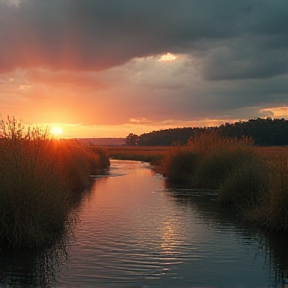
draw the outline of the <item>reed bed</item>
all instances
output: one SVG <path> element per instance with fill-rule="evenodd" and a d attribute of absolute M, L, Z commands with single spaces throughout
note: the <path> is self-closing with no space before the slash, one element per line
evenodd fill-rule
<path fill-rule="evenodd" d="M 202 133 L 190 139 L 186 145 L 172 147 L 163 161 L 163 174 L 173 180 L 180 180 L 198 188 L 210 188 L 219 189 L 221 184 L 226 177 L 226 175 L 232 171 L 235 166 L 239 165 L 244 161 L 248 161 L 252 154 L 251 149 L 253 142 L 250 138 L 244 138 L 240 140 L 220 137 L 215 131 L 207 133 Z M 175 164 L 176 160 L 179 168 L 175 169 Z M 182 167 L 187 167 L 187 162 L 190 162 L 187 169 Z M 191 173 L 188 173 L 184 170 L 190 170 Z"/>
<path fill-rule="evenodd" d="M 280 232 L 288 232 L 288 153 L 286 149 L 282 148 L 261 148 L 253 147 L 253 143 L 252 139 L 244 137 L 240 139 L 223 138 L 214 131 L 200 134 L 188 141 L 187 145 L 172 147 L 167 153 L 162 163 L 163 173 L 171 181 L 184 183 L 195 188 L 206 188 L 218 190 L 218 199 L 220 203 L 227 204 L 233 204 L 240 208 L 243 212 L 245 219 L 269 230 Z"/>
<path fill-rule="evenodd" d="M 168 151 L 169 147 L 163 146 L 110 146 L 112 147 L 108 147 L 108 151 L 111 158 L 115 159 L 128 160 L 134 160 L 138 161 L 149 162 L 154 165 L 159 165 L 167 151 Z"/>
<path fill-rule="evenodd" d="M 268 157 L 269 171 L 269 180 L 270 186 L 264 202 L 262 206 L 257 209 L 253 210 L 249 215 L 250 219 L 255 222 L 264 227 L 275 232 L 288 232 L 288 152 L 287 147 L 280 152 L 275 154 L 273 158 Z"/>
<path fill-rule="evenodd" d="M 0 242 L 0 248 L 27 249 L 39 249 L 56 241 L 70 229 L 73 222 L 73 194 L 89 184 L 90 174 L 103 167 L 100 154 L 79 145 L 74 141 L 62 141 L 51 138 L 47 129 L 35 128 L 26 128 L 18 121 L 8 118 L 8 122 L 1 120 L 0 125 Z"/>

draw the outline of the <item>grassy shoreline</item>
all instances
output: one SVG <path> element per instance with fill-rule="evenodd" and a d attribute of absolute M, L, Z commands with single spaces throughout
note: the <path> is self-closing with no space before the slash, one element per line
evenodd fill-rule
<path fill-rule="evenodd" d="M 170 148 L 171 147 L 165 146 L 110 146 L 112 147 L 108 147 L 108 152 L 109 156 L 113 159 L 128 160 L 133 160 L 145 162 L 149 162 L 154 165 L 160 165 L 166 153 Z"/>
<path fill-rule="evenodd" d="M 51 138 L 46 129 L 34 128 L 26 128 L 17 120 L 0 121 L 0 244 L 0 248 L 27 249 L 33 250 L 40 249 L 58 241 L 71 227 L 74 221 L 73 208 L 75 204 L 75 195 L 90 183 L 90 175 L 109 165 L 109 158 L 106 150 L 87 147 L 83 147 L 73 140 L 58 140 Z"/>
<path fill-rule="evenodd" d="M 145 161 L 158 166 L 159 171 L 172 182 L 184 183 L 194 188 L 217 189 L 219 202 L 228 205 L 235 205 L 243 211 L 243 217 L 256 225 L 275 232 L 288 233 L 288 150 L 284 148 L 258 148 L 253 146 L 253 142 L 250 138 L 234 139 L 221 137 L 216 133 L 203 133 L 189 140 L 187 145 L 168 147 L 161 147 L 117 146 L 106 148 L 94 146 L 85 147 L 73 140 L 58 140 L 51 138 L 46 129 L 23 127 L 19 121 L 9 119 L 6 121 L 0 120 L 0 248 L 27 249 L 34 250 L 41 249 L 57 241 L 72 228 L 75 218 L 73 212 L 75 201 L 81 191 L 91 183 L 90 175 L 99 174 L 101 170 L 107 168 L 110 164 L 109 158 Z"/>
<path fill-rule="evenodd" d="M 199 189 L 218 189 L 218 201 L 225 205 L 237 206 L 242 212 L 244 219 L 256 226 L 275 232 L 288 233 L 288 150 L 284 147 L 254 147 L 252 139 L 245 137 L 241 139 L 235 139 L 220 137 L 216 132 L 200 134 L 188 141 L 187 145 L 168 147 L 141 147 L 136 146 L 130 147 L 117 147 L 109 148 L 109 155 L 119 159 L 124 159 L 144 161 L 159 165 L 157 169 L 171 182 L 182 184 Z"/>
<path fill-rule="evenodd" d="M 218 190 L 218 201 L 226 205 L 234 205 L 241 209 L 243 213 L 243 218 L 253 224 L 274 232 L 288 232 L 288 150 L 284 148 L 274 154 L 268 155 L 263 148 L 258 149 L 253 146 L 253 142 L 250 138 L 234 139 L 221 137 L 215 132 L 201 134 L 193 138 L 184 146 L 175 147 L 165 156 L 163 163 L 163 174 L 173 181 L 184 183 L 196 188 L 209 188 Z"/>

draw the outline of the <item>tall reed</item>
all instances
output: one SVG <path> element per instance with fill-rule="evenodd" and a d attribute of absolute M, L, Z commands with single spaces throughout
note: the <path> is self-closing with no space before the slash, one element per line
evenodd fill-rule
<path fill-rule="evenodd" d="M 207 131 L 207 132 L 196 135 L 188 141 L 187 145 L 183 146 L 175 146 L 167 153 L 164 159 L 163 164 L 164 175 L 171 179 L 185 182 L 197 187 L 218 189 L 228 173 L 233 169 L 233 167 L 238 165 L 246 159 L 250 157 L 250 149 L 254 143 L 250 138 L 237 139 L 225 138 L 218 135 L 216 131 Z"/>
<path fill-rule="evenodd" d="M 162 162 L 162 171 L 164 176 L 168 177 L 168 179 L 174 182 L 186 183 L 192 184 L 193 182 L 195 172 L 197 165 L 197 154 L 192 151 L 185 146 L 175 146 L 168 151 L 165 156 Z"/>
<path fill-rule="evenodd" d="M 251 155 L 251 158 L 247 158 L 241 161 L 240 165 L 235 165 L 232 170 L 228 173 L 220 186 L 218 196 L 219 202 L 227 204 L 233 204 L 238 206 L 245 213 L 250 213 L 252 210 L 262 206 L 264 202 L 270 186 L 270 182 L 268 178 L 268 170 L 264 163 L 257 157 Z"/>
<path fill-rule="evenodd" d="M 284 153 L 277 157 L 278 153 L 273 156 L 262 155 L 256 152 L 252 140 L 248 138 L 236 139 L 223 138 L 214 131 L 200 134 L 189 140 L 187 145 L 173 147 L 167 154 L 163 162 L 163 167 L 164 175 L 170 179 L 178 182 L 187 183 L 194 187 L 218 189 L 218 201 L 225 204 L 232 204 L 238 206 L 243 212 L 244 217 L 251 222 L 270 230 L 278 232 L 288 232 L 288 152 L 287 147 Z"/>
<path fill-rule="evenodd" d="M 273 162 L 269 161 L 269 165 L 270 170 L 269 177 L 271 185 L 265 200 L 266 200 L 262 206 L 249 215 L 251 219 L 263 227 L 269 230 L 276 232 L 288 232 L 288 152 L 287 148 L 282 154 L 275 158 Z"/>
<path fill-rule="evenodd" d="M 59 239 L 69 228 L 73 220 L 72 212 L 73 202 L 72 192 L 88 184 L 92 160 L 100 165 L 99 157 L 72 141 L 59 141 L 51 138 L 47 129 L 25 127 L 17 120 L 8 118 L 7 122 L 1 119 L 0 126 L 0 242 L 1 247 L 37 249 Z"/>

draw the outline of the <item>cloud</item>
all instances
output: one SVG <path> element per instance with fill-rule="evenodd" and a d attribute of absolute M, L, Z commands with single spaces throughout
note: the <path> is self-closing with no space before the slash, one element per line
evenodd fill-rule
<path fill-rule="evenodd" d="M 257 36 L 260 38 L 255 40 L 251 43 L 250 37 L 242 37 L 241 39 L 227 41 L 223 42 L 222 46 L 217 46 L 208 53 L 203 69 L 204 76 L 207 80 L 240 79 L 264 79 L 279 75 L 287 74 L 288 70 L 288 56 L 287 49 L 281 46 L 277 49 L 263 49 L 262 44 L 265 48 L 265 42 L 273 41 L 273 36 Z M 278 39 L 274 39 L 276 43 Z"/>
<path fill-rule="evenodd" d="M 18 67 L 26 69 L 40 67 L 55 70 L 95 71 L 122 65 L 132 59 L 167 53 L 188 54 L 203 58 L 203 76 L 210 80 L 260 78 L 267 78 L 287 73 L 287 33 L 285 25 L 288 14 L 288 1 L 277 0 L 272 2 L 260 0 L 233 2 L 226 0 L 213 1 L 185 0 L 174 1 L 170 0 L 146 1 L 79 0 L 31 1 L 22 2 L 17 9 L 7 5 L 2 7 L 0 35 L 3 40 L 0 50 L 0 65 L 2 72 L 12 70 Z"/>
<path fill-rule="evenodd" d="M 20 3 L 26 0 L 0 0 L 0 4 L 4 4 L 10 6 L 19 7 Z"/>
<path fill-rule="evenodd" d="M 199 121 L 206 118 L 211 119 L 219 118 L 244 119 L 259 117 L 259 110 L 267 107 L 287 105 L 287 77 L 281 76 L 269 79 L 253 79 L 245 82 L 224 80 L 220 81 L 207 81 L 201 77 L 201 61 L 188 55 L 178 55 L 174 61 L 160 61 L 160 56 L 134 59 L 124 65 L 103 71 L 78 72 L 74 71 L 54 71 L 42 69 L 18 70 L 13 73 L 8 73 L 0 79 L 0 91 L 2 86 L 2 103 L 9 101 L 10 111 L 18 110 L 25 118 L 29 117 L 32 122 L 42 117 L 42 121 L 47 122 L 52 118 L 54 122 L 79 123 L 86 125 L 110 125 L 130 123 L 132 118 L 139 123 L 148 125 L 163 122 L 172 119 L 180 121 Z M 7 95 L 5 102 L 3 95 Z"/>
<path fill-rule="evenodd" d="M 260 0 L 231 1 L 227 0 L 136 0 L 52 0 L 0 0 L 0 86 L 1 114 L 18 115 L 32 122 L 81 123 L 82 127 L 92 125 L 129 125 L 126 127 L 162 127 L 192 123 L 215 123 L 211 120 L 246 119 L 276 113 L 271 107 L 285 107 L 288 103 L 288 51 L 288 38 L 286 24 L 288 16 L 288 2 L 281 0 L 270 1 Z"/>
<path fill-rule="evenodd" d="M 273 107 L 262 109 L 260 111 L 261 116 L 264 117 L 281 118 L 287 118 L 288 114 L 288 107 L 286 106 L 282 107 Z"/>

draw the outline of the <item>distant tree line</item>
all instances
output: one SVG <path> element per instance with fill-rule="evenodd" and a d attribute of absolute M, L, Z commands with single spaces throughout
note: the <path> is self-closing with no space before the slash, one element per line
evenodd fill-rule
<path fill-rule="evenodd" d="M 283 119 L 277 119 L 265 118 L 267 119 L 258 118 L 256 119 L 251 119 L 247 121 L 240 121 L 232 124 L 228 123 L 217 127 L 194 128 L 190 127 L 170 129 L 155 131 L 138 135 L 131 133 L 126 137 L 126 144 L 132 146 L 136 145 L 143 146 L 170 146 L 176 143 L 183 144 L 187 143 L 189 138 L 202 132 L 216 130 L 220 135 L 230 137 L 236 137 L 239 139 L 243 136 L 252 137 L 256 146 L 277 146 L 288 145 L 288 120 Z"/>

